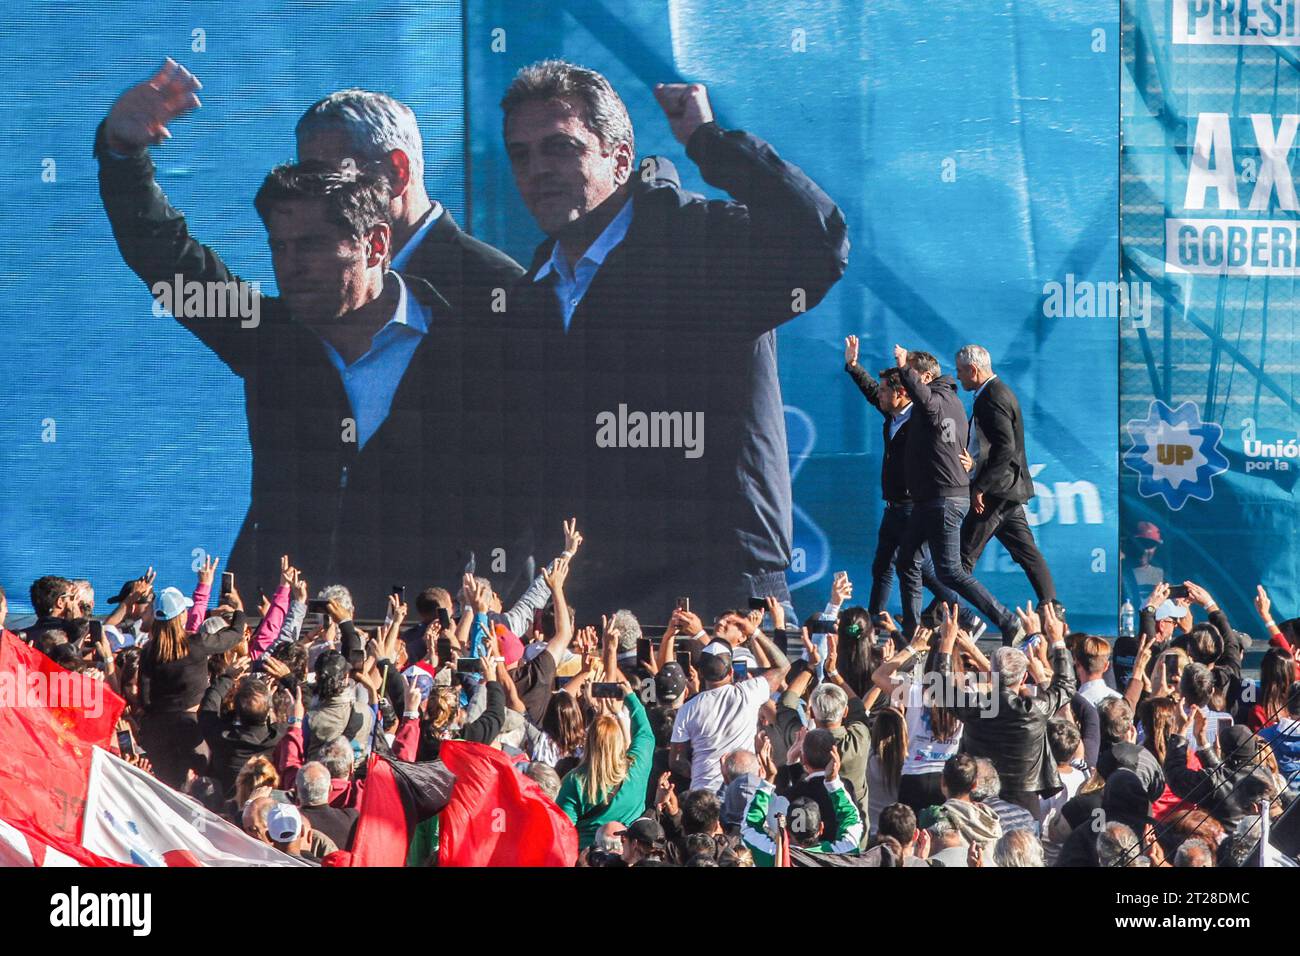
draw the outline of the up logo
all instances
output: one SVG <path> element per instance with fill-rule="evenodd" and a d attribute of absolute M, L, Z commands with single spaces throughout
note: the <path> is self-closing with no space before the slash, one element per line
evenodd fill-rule
<path fill-rule="evenodd" d="M 1185 401 L 1174 410 L 1158 399 L 1150 403 L 1147 418 L 1130 420 L 1127 427 L 1132 444 L 1124 453 L 1124 465 L 1139 474 L 1138 492 L 1143 497 L 1162 497 L 1171 510 L 1180 510 L 1189 498 L 1207 501 L 1213 497 L 1212 477 L 1228 470 L 1228 461 L 1218 448 L 1223 428 L 1217 423 L 1202 421 L 1197 404 Z"/>

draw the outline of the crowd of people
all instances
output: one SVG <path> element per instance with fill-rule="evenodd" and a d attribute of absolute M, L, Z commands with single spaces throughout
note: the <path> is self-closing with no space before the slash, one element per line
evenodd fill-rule
<path fill-rule="evenodd" d="M 582 575 L 582 533 L 569 521 L 563 549 L 510 604 L 486 578 L 466 574 L 456 588 L 427 587 L 413 598 L 395 588 L 384 623 L 369 629 L 354 621 L 354 597 L 342 583 L 313 590 L 286 555 L 276 589 L 251 610 L 216 558 L 204 559 L 191 595 L 156 581 L 152 570 L 122 585 L 100 619 L 91 582 L 45 575 L 30 586 L 37 621 L 15 636 L 69 670 L 101 677 L 126 701 L 114 747 L 123 757 L 270 845 L 312 863 L 352 847 L 371 754 L 399 761 L 434 761 L 446 739 L 471 741 L 498 749 L 574 822 L 583 866 L 1239 866 L 1292 861 L 1298 849 L 1287 810 L 1300 787 L 1300 682 L 1296 681 L 1297 649 L 1276 625 L 1263 587 L 1256 602 L 1269 643 L 1256 680 L 1242 674 L 1249 637 L 1234 628 L 1208 592 L 1193 582 L 1155 585 L 1141 609 L 1139 635 L 1114 639 L 1072 631 L 1059 601 L 1015 609 L 1026 640 L 985 655 L 950 603 L 906 633 L 889 616 L 852 604 L 853 582 L 837 574 L 826 607 L 797 622 L 774 597 L 704 619 L 682 599 L 659 628 L 625 611 L 575 610 L 565 597 L 571 575 Z M 436 843 L 412 845 L 410 864 L 431 863 Z M 1266 817 L 1274 839 L 1260 848 Z"/>

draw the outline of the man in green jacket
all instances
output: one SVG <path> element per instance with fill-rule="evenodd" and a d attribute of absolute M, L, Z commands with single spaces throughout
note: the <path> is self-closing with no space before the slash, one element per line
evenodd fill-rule
<path fill-rule="evenodd" d="M 791 803 L 788 829 L 795 844 L 810 852 L 819 853 L 857 853 L 863 834 L 863 822 L 857 807 L 849 796 L 840 777 L 840 756 L 834 750 L 823 779 L 835 811 L 838 840 L 823 839 L 826 829 L 816 802 L 810 798 L 799 798 Z M 767 816 L 774 789 L 770 782 L 764 781 L 754 795 L 747 809 L 741 835 L 745 844 L 751 851 L 756 866 L 766 867 L 775 865 L 778 847 L 777 841 L 770 833 L 767 826 Z"/>

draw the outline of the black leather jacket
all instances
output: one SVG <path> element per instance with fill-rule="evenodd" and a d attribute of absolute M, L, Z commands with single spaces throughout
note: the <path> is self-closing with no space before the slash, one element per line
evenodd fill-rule
<path fill-rule="evenodd" d="M 1077 683 L 1072 657 L 1063 643 L 1052 647 L 1049 656 L 1054 675 L 1050 686 L 1033 697 L 1006 694 L 999 686 L 983 706 L 965 701 L 953 686 L 951 700 L 959 701 L 955 711 L 964 724 L 962 750 L 975 757 L 987 757 L 997 768 L 1004 790 L 1050 793 L 1060 789 L 1061 783 L 1048 748 L 1046 733 L 1047 723 L 1074 695 Z M 950 655 L 939 654 L 936 661 L 946 692 L 952 686 Z"/>

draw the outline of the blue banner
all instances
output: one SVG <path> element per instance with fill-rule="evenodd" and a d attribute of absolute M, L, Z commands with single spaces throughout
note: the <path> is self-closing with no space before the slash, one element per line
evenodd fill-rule
<path fill-rule="evenodd" d="M 1124 277 L 1137 306 L 1122 326 L 1122 527 L 1125 537 L 1125 594 L 1145 602 L 1151 580 L 1194 581 L 1208 588 L 1238 628 L 1251 628 L 1256 583 L 1267 586 L 1282 620 L 1300 608 L 1294 562 L 1295 483 L 1300 467 L 1295 376 L 1295 290 L 1300 268 L 1296 193 L 1290 163 L 1300 117 L 1300 5 L 1294 2 L 1135 0 L 1124 5 L 1124 64 L 1122 88 L 1122 191 Z"/>

